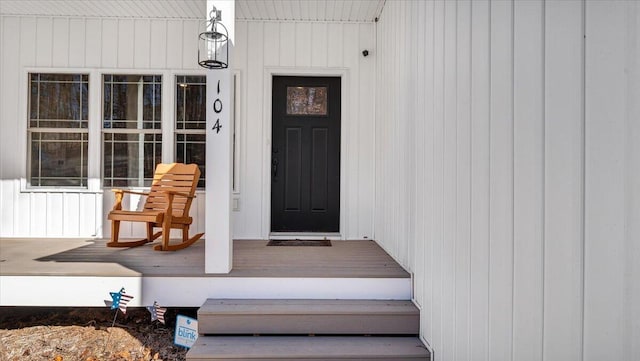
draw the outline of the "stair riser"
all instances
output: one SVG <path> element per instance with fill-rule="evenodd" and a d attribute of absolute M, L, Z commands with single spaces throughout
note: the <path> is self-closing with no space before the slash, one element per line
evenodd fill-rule
<path fill-rule="evenodd" d="M 203 315 L 199 316 L 199 333 L 204 334 L 331 334 L 354 334 L 359 335 L 398 334 L 411 335 L 418 334 L 420 325 L 419 315 L 381 315 L 370 314 L 366 315 Z"/>

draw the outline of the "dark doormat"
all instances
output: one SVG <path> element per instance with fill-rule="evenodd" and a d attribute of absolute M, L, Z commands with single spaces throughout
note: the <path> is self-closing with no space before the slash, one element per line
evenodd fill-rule
<path fill-rule="evenodd" d="M 331 246 L 331 240 L 270 240 L 267 245 L 268 246 L 324 246 Z"/>

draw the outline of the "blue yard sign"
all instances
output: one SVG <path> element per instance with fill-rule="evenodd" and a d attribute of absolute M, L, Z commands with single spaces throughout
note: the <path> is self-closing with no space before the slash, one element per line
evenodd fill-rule
<path fill-rule="evenodd" d="M 180 315 L 177 316 L 175 331 L 174 342 L 176 345 L 188 348 L 191 348 L 195 342 L 198 336 L 198 321 L 192 318 Z"/>

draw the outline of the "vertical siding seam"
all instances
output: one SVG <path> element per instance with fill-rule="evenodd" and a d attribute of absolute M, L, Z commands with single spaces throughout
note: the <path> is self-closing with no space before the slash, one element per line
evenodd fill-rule
<path fill-rule="evenodd" d="M 117 18 L 116 21 L 116 40 L 115 53 L 116 67 L 120 68 L 121 67 L 119 55 L 120 51 L 120 41 L 119 36 L 121 29 L 121 18 Z"/>
<path fill-rule="evenodd" d="M 542 91 L 542 147 L 542 165 L 541 169 L 542 177 L 542 191 L 541 224 L 542 228 L 541 233 L 542 238 L 541 243 L 542 250 L 541 257 L 541 312 L 541 346 L 540 361 L 544 360 L 545 332 L 545 285 L 546 263 L 545 259 L 546 249 L 546 164 L 546 0 L 542 0 L 542 16 L 541 20 L 542 42 Z"/>
<path fill-rule="evenodd" d="M 84 18 L 83 19 L 82 23 L 83 25 L 83 39 L 82 46 L 83 50 L 82 65 L 84 67 L 86 67 L 86 51 L 87 53 L 86 42 L 87 41 L 86 32 L 87 27 L 86 20 L 88 19 Z"/>
<path fill-rule="evenodd" d="M 473 319 L 472 314 L 473 306 L 472 277 L 473 265 L 472 248 L 473 250 L 472 242 L 473 238 L 472 234 L 473 226 L 473 209 L 474 205 L 473 200 L 473 159 L 474 139 L 472 130 L 473 116 L 473 106 L 474 102 L 473 95 L 473 76 L 472 74 L 473 64 L 473 7 L 471 0 L 469 2 L 469 90 L 469 143 L 469 205 L 469 262 L 468 277 L 469 281 L 468 286 L 469 301 L 467 306 L 468 308 L 467 314 L 468 320 L 467 345 L 468 355 L 472 355 L 472 341 Z"/>
<path fill-rule="evenodd" d="M 439 332 L 440 338 L 441 353 L 445 355 L 444 348 L 445 344 L 444 335 L 444 306 L 443 308 L 445 274 L 444 270 L 446 266 L 444 262 L 445 260 L 445 230 L 446 224 L 445 219 L 446 215 L 445 208 L 445 190 L 446 178 L 444 165 L 446 158 L 445 152 L 446 148 L 445 140 L 446 128 L 445 123 L 446 119 L 445 115 L 446 109 L 446 42 L 446 0 L 441 0 L 442 6 L 441 14 L 442 18 L 441 24 L 442 28 L 441 51 L 442 62 L 441 77 L 441 87 L 440 91 L 442 95 L 441 104 L 442 109 L 439 121 L 441 124 L 441 141 L 440 164 L 442 164 L 441 173 L 441 177 L 440 192 L 442 199 L 440 206 L 440 232 L 439 236 L 440 248 L 440 282 L 439 289 L 441 293 L 440 298 L 440 328 Z"/>
<path fill-rule="evenodd" d="M 581 288 L 580 292 L 581 302 L 581 316 L 580 355 L 580 359 L 584 361 L 585 312 L 585 287 L 586 231 L 586 227 L 585 223 L 586 219 L 586 0 L 582 0 L 582 15 L 581 29 L 582 37 L 581 42 L 582 48 L 581 65 L 582 69 L 581 80 L 581 169 L 581 209 L 581 225 L 580 229 L 581 247 Z"/>
<path fill-rule="evenodd" d="M 455 111 L 454 154 L 453 158 L 455 167 L 453 167 L 455 184 L 454 189 L 453 205 L 454 209 L 454 219 L 453 246 L 452 263 L 451 267 L 453 270 L 453 283 L 452 287 L 453 298 L 452 302 L 453 306 L 453 341 L 453 349 L 452 354 L 453 360 L 456 360 L 457 351 L 458 347 L 454 346 L 457 344 L 457 298 L 457 288 L 458 276 L 457 272 L 456 261 L 458 250 L 458 205 L 458 184 L 459 180 L 458 165 L 458 134 L 459 130 L 458 107 L 459 102 L 458 93 L 458 6 L 459 2 L 456 0 L 454 16 L 454 32 L 453 36 L 454 42 L 454 57 L 453 55 L 454 65 L 454 98 Z"/>
<path fill-rule="evenodd" d="M 102 68 L 104 67 L 104 60 L 102 54 L 103 52 L 102 47 L 103 49 L 104 39 L 104 28 L 103 24 L 104 18 L 99 18 L 98 21 L 100 25 L 100 46 L 99 50 L 100 52 L 99 63 L 99 67 Z M 86 55 L 85 53 L 85 57 L 86 59 Z"/>
<path fill-rule="evenodd" d="M 515 71 L 515 1 L 511 0 L 511 47 L 511 65 L 510 69 L 511 73 L 511 110 L 511 124 L 512 128 L 511 141 L 511 204 L 511 241 L 512 245 L 511 266 L 511 340 L 510 344 L 511 352 L 511 360 L 514 360 L 514 339 L 515 329 L 514 325 L 515 307 L 515 243 L 515 156 Z"/>
<path fill-rule="evenodd" d="M 53 67 L 54 63 L 54 51 L 53 47 L 54 41 L 54 18 L 55 17 L 51 16 L 49 17 L 50 21 L 50 25 L 49 34 L 50 40 L 49 38 L 49 43 L 51 47 L 49 54 L 49 60 L 48 65 L 49 67 Z"/>
<path fill-rule="evenodd" d="M 433 277 L 434 271 L 434 254 L 433 250 L 435 234 L 433 230 L 435 222 L 435 209 L 433 200 L 435 192 L 435 179 L 433 170 L 435 169 L 435 89 L 435 58 L 436 54 L 435 39 L 435 2 L 431 2 L 432 25 L 431 38 L 432 49 L 431 56 L 431 76 L 432 80 L 431 85 L 431 93 L 433 106 L 431 108 L 431 134 L 432 142 L 431 156 L 432 160 L 431 165 L 432 169 L 431 176 L 431 219 L 431 238 L 430 242 L 431 250 L 430 254 L 431 280 L 431 286 L 432 290 L 431 294 L 430 311 L 430 325 L 431 330 L 430 333 L 433 339 L 434 329 L 433 325 L 434 315 L 434 297 L 433 288 L 434 281 Z M 432 341 L 432 349 L 434 352 L 436 347 L 435 342 Z"/>
<path fill-rule="evenodd" d="M 487 360 L 491 360 L 491 349 L 490 345 L 491 335 L 491 317 L 490 313 L 491 309 L 491 242 L 491 125 L 492 113 L 491 109 L 492 95 L 492 89 L 491 85 L 492 75 L 492 69 L 491 65 L 492 59 L 492 53 L 491 49 L 492 41 L 491 33 L 492 25 L 492 0 L 488 0 L 488 50 L 488 93 L 488 139 L 488 159 L 487 166 L 488 182 L 487 186 L 488 196 L 488 209 L 487 213 L 488 231 L 487 270 L 487 323 L 486 327 L 487 331 Z"/>
<path fill-rule="evenodd" d="M 150 69 L 152 68 L 152 64 L 151 60 L 152 56 L 152 51 L 151 49 L 153 45 L 152 42 L 152 21 L 153 20 L 150 19 L 146 20 L 148 33 L 148 38 L 147 40 L 149 45 L 149 49 L 146 56 L 147 57 L 147 61 L 146 63 L 148 68 Z"/>

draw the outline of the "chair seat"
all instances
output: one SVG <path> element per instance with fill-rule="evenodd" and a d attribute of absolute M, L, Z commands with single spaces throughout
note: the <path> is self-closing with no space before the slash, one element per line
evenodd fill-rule
<path fill-rule="evenodd" d="M 164 217 L 164 213 L 160 211 L 134 211 L 118 210 L 114 210 L 109 213 L 108 218 L 110 220 L 128 221 L 137 222 L 142 222 L 161 223 Z"/>

